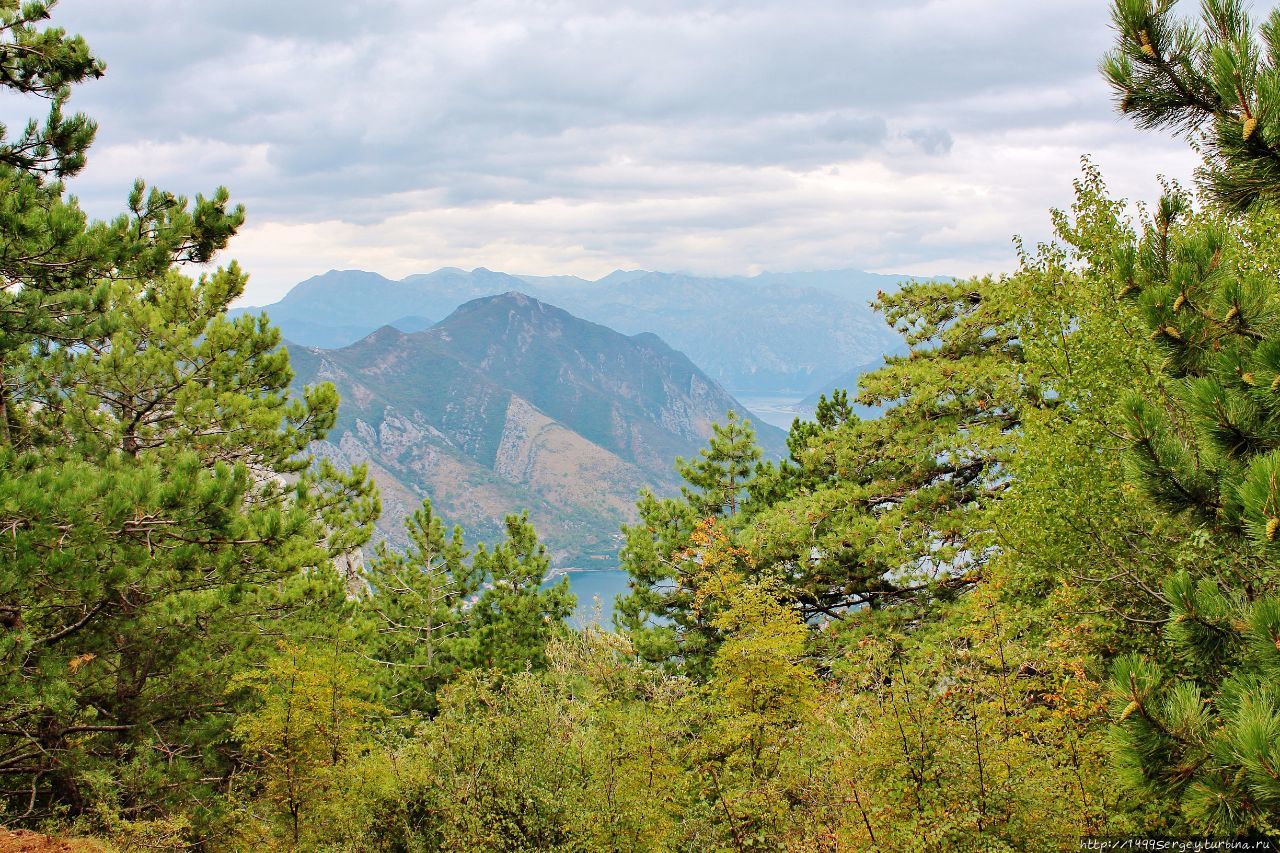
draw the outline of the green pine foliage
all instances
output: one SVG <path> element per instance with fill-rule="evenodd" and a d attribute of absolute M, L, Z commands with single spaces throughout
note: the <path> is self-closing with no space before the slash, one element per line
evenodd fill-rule
<path fill-rule="evenodd" d="M 574 609 L 576 602 L 566 577 L 544 589 L 543 584 L 549 574 L 550 562 L 545 546 L 540 543 L 526 513 L 506 517 L 506 539 L 490 549 L 481 544 L 475 553 L 470 570 L 485 587 L 467 613 L 468 632 L 459 652 L 461 658 L 469 667 L 514 671 L 546 667 L 546 645 Z"/>
<path fill-rule="evenodd" d="M 858 400 L 865 405 L 888 405 L 883 417 L 862 422 L 851 415 L 843 391 L 828 402 L 814 423 L 797 423 L 791 432 L 792 462 L 785 466 L 766 506 L 756 506 L 745 525 L 744 542 L 757 560 L 776 566 L 786 575 L 791 593 L 808 617 L 836 618 L 851 608 L 878 607 L 920 596 L 949 596 L 978 580 L 991 546 L 971 516 L 1004 488 L 1001 466 L 1024 409 L 1042 404 L 1038 389 L 1021 383 L 1022 348 L 999 297 L 1001 282 L 989 278 L 959 282 L 907 284 L 899 293 L 881 296 L 880 307 L 913 345 L 910 355 L 888 359 L 885 367 L 864 377 Z"/>
<path fill-rule="evenodd" d="M 720 521 L 731 526 L 739 524 L 751 503 L 757 480 L 776 479 L 776 470 L 760 462 L 762 456 L 750 422 L 729 411 L 724 424 L 713 424 L 711 438 L 696 460 L 676 459 L 676 468 L 685 482 L 681 498 L 659 498 L 646 490 L 637 505 L 641 523 L 623 528 L 625 541 L 619 555 L 622 567 L 630 574 L 630 593 L 618 599 L 614 621 L 630 633 L 642 655 L 651 661 L 674 663 L 705 675 L 720 635 L 716 629 L 696 608 L 698 593 L 696 579 L 701 573 L 701 555 L 694 536 L 706 521 Z"/>
<path fill-rule="evenodd" d="M 546 648 L 563 630 L 562 624 L 577 604 L 565 578 L 548 586 L 549 558 L 526 514 L 506 518 L 507 539 L 490 549 L 482 544 L 473 552 L 466 547 L 460 527 L 448 534 L 426 498 L 418 510 L 404 522 L 411 546 L 406 552 L 395 552 L 382 543 L 362 579 L 366 585 L 358 603 L 366 660 L 378 670 L 382 703 L 411 719 L 436 713 L 438 690 L 470 670 L 514 672 L 546 669 Z"/>
<path fill-rule="evenodd" d="M 693 460 L 676 459 L 676 470 L 688 485 L 681 487 L 684 500 L 699 518 L 720 517 L 731 517 L 737 514 L 762 455 L 749 421 L 744 420 L 733 410 L 727 413 L 725 424 L 713 424 L 707 447 L 700 450 L 698 458 Z"/>
<path fill-rule="evenodd" d="M 276 331 L 254 318 L 226 321 L 226 305 L 240 293 L 244 280 L 234 266 L 197 281 L 174 274 L 146 283 L 117 282 L 108 290 L 95 336 L 82 333 L 75 346 L 55 345 L 12 366 L 10 443 L 0 449 L 0 517 L 6 530 L 3 704 L 13 780 L 39 780 L 30 802 L 87 807 L 86 778 L 101 773 L 125 786 L 150 783 L 138 767 L 129 783 L 117 775 L 122 768 L 153 761 L 191 762 L 193 779 L 206 775 L 220 760 L 215 752 L 165 757 L 156 745 L 201 740 L 228 722 L 223 688 L 236 669 L 254 659 L 264 638 L 290 631 L 289 614 L 329 583 L 330 561 L 366 540 L 378 502 L 360 471 L 345 475 L 322 463 L 312 466 L 305 449 L 331 425 L 337 401 L 330 388 L 310 389 L 301 399 L 289 395 L 290 371 Z"/>
<path fill-rule="evenodd" d="M 1202 0 L 1199 22 L 1178 16 L 1176 0 L 1117 0 L 1111 14 L 1119 37 L 1116 49 L 1103 60 L 1102 69 L 1115 94 L 1119 110 L 1143 128 L 1167 128 L 1202 143 L 1207 156 L 1202 175 L 1207 190 L 1219 202 L 1241 211 L 1260 199 L 1274 200 L 1280 181 L 1280 117 L 1275 108 L 1280 89 L 1280 10 L 1274 11 L 1258 26 L 1248 13 L 1243 0 Z"/>
<path fill-rule="evenodd" d="M 1272 142 L 1275 136 L 1277 12 L 1257 28 L 1240 2 L 1204 2 L 1200 26 L 1174 19 L 1171 4 L 1118 3 L 1114 12 L 1121 43 L 1106 65 L 1108 75 L 1141 126 L 1192 129 L 1208 122 L 1203 203 L 1175 186 L 1165 193 L 1139 236 L 1116 246 L 1113 276 L 1137 307 L 1162 358 L 1165 393 L 1131 393 L 1126 401 L 1130 478 L 1167 517 L 1185 527 L 1198 557 L 1167 573 L 1159 589 L 1166 609 L 1162 663 L 1134 654 L 1117 660 L 1113 674 L 1115 760 L 1127 783 L 1161 800 L 1199 832 L 1272 837 L 1280 814 L 1272 767 L 1278 707 L 1271 684 L 1278 653 L 1276 535 L 1280 527 L 1276 409 L 1278 312 L 1274 283 L 1280 268 L 1275 251 L 1277 168 Z"/>
<path fill-rule="evenodd" d="M 318 611 L 342 609 L 342 584 L 330 563 L 367 540 L 378 501 L 361 471 L 342 473 L 307 456 L 307 447 L 332 425 L 338 403 L 331 387 L 290 394 L 291 372 L 277 332 L 259 318 L 226 319 L 227 308 L 243 291 L 245 276 L 234 264 L 192 280 L 172 268 L 179 263 L 208 261 L 243 221 L 222 190 L 195 203 L 137 186 L 126 213 L 111 223 L 88 222 L 60 181 L 81 169 L 95 126 L 85 117 L 63 115 L 71 84 L 103 72 L 82 41 L 43 24 L 52 3 L 0 4 L 0 83 L 51 103 L 50 117 L 0 148 L 0 179 L 6 186 L 0 221 L 5 233 L 0 301 L 0 526 L 5 532 L 0 584 L 0 719 L 0 791 L 9 814 L 33 821 L 55 815 L 138 822 L 179 809 L 204 822 L 218 806 L 204 806 L 235 763 L 225 745 L 235 712 L 224 691 L 235 675 L 267 654 L 274 638 L 311 630 Z"/>
<path fill-rule="evenodd" d="M 1277 469 L 1274 347 L 1280 331 L 1273 282 L 1280 271 L 1270 237 L 1276 230 L 1275 213 L 1266 208 L 1230 218 L 1193 209 L 1190 197 L 1174 193 L 1163 198 L 1140 239 L 1119 249 L 1115 276 L 1138 307 L 1162 356 L 1169 392 L 1155 399 L 1132 393 L 1126 402 L 1132 480 L 1163 510 L 1193 529 L 1207 548 L 1209 560 L 1171 572 L 1161 585 L 1169 619 L 1164 632 L 1171 668 L 1135 656 L 1118 660 L 1112 680 L 1117 716 L 1117 759 L 1131 783 L 1168 800 L 1195 828 L 1214 833 L 1267 833 L 1274 830 L 1278 802 L 1270 788 L 1270 730 L 1280 710 L 1269 684 L 1279 655 L 1276 587 Z"/>
<path fill-rule="evenodd" d="M 433 710 L 436 690 L 447 681 L 462 663 L 461 649 L 471 625 L 468 610 L 479 589 L 476 576 L 466 562 L 471 552 L 466 548 L 462 530 L 456 527 L 447 535 L 428 498 L 404 523 L 411 546 L 406 552 L 393 551 L 383 542 L 364 576 L 369 588 L 361 603 L 373 627 L 367 654 L 384 669 L 385 704 L 405 712 Z"/>

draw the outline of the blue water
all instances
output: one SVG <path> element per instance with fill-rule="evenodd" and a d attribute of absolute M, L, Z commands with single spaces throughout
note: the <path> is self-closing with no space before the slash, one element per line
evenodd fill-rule
<path fill-rule="evenodd" d="M 627 593 L 628 574 L 623 570 L 603 570 L 576 571 L 567 573 L 571 590 L 577 597 L 577 609 L 568 622 L 575 627 L 582 627 L 595 621 L 607 630 L 612 630 L 612 617 L 614 600 L 617 595 Z M 555 577 L 550 582 L 558 582 L 561 578 Z"/>
<path fill-rule="evenodd" d="M 799 417 L 803 419 L 812 417 L 812 410 L 799 405 L 804 395 L 785 393 L 778 393 L 743 391 L 730 391 L 731 395 L 739 402 L 748 409 L 749 416 L 785 430 L 789 430 L 795 418 Z"/>

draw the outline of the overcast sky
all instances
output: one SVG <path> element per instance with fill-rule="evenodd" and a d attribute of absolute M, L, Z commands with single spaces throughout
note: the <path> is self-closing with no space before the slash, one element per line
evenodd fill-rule
<path fill-rule="evenodd" d="M 596 277 L 620 267 L 730 274 L 853 267 L 888 272 L 964 275 L 1012 269 L 1011 236 L 1046 237 L 1048 207 L 1067 204 L 1081 155 L 1092 155 L 1116 192 L 1134 199 L 1155 196 L 1157 174 L 1186 178 L 1195 162 L 1184 143 L 1132 129 L 1115 114 L 1095 67 L 1111 41 L 1105 0 L 479 0 L 62 0 L 54 21 L 84 36 L 109 65 L 106 78 L 79 88 L 72 102 L 102 125 L 87 171 L 71 185 L 93 214 L 117 213 L 135 176 L 187 195 L 224 185 L 248 208 L 249 222 L 229 251 L 253 273 L 248 303 L 270 303 L 299 280 L 331 268 L 363 268 L 396 277 L 446 266 Z"/>

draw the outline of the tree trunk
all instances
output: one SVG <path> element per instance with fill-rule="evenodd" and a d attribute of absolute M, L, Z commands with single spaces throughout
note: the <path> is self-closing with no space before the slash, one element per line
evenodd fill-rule
<path fill-rule="evenodd" d="M 4 367 L 4 363 L 0 360 L 0 443 L 7 446 L 12 446 L 12 439 L 9 422 L 8 399 Z"/>

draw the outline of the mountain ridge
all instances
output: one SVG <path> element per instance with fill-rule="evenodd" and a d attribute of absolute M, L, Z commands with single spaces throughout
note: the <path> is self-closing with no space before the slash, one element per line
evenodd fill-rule
<path fill-rule="evenodd" d="M 291 345 L 297 385 L 332 380 L 343 398 L 331 439 L 316 450 L 341 464 L 367 463 L 385 498 L 379 537 L 402 545 L 401 520 L 429 495 L 441 515 L 486 539 L 498 538 L 503 514 L 527 508 L 548 542 L 558 567 L 600 567 L 616 558 L 619 525 L 635 521 L 634 504 L 641 487 L 674 494 L 679 484 L 672 465 L 675 455 L 693 455 L 706 442 L 712 420 L 721 420 L 730 408 L 746 410 L 686 357 L 652 334 L 627 336 L 516 291 L 469 301 L 429 330 L 407 333 L 388 325 L 339 350 Z M 757 432 L 771 456 L 785 452 L 785 434 L 761 422 Z"/>
<path fill-rule="evenodd" d="M 448 267 L 394 281 L 372 272 L 332 270 L 299 283 L 282 300 L 265 307 L 236 309 L 236 313 L 266 312 L 290 341 L 332 349 L 354 342 L 383 324 L 402 322 L 411 331 L 423 326 L 403 319 L 444 317 L 469 300 L 516 290 L 558 306 L 577 316 L 629 335 L 652 331 L 728 389 L 807 393 L 824 389 L 851 365 L 865 363 L 901 346 L 901 338 L 866 305 L 878 290 L 892 290 L 903 278 L 852 270 L 805 273 L 763 273 L 754 277 L 707 278 L 683 274 L 621 269 L 594 281 L 568 276 L 515 276 L 481 267 L 469 271 Z"/>

